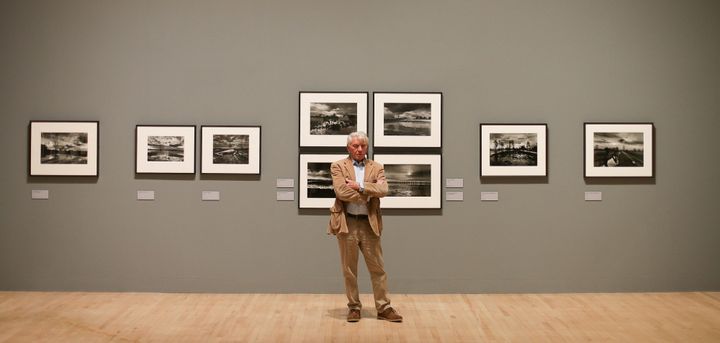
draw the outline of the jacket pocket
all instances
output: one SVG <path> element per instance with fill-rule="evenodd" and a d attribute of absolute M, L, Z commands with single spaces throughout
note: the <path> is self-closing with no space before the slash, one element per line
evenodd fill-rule
<path fill-rule="evenodd" d="M 334 232 L 338 232 L 341 228 L 342 224 L 341 221 L 344 214 L 343 212 L 343 208 L 342 207 L 335 204 L 330 209 L 330 218 L 329 227 L 330 231 Z"/>

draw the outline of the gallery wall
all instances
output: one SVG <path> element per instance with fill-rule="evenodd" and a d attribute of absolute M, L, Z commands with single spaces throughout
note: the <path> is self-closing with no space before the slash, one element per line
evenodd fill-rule
<path fill-rule="evenodd" d="M 326 210 L 299 210 L 297 202 L 276 200 L 276 178 L 297 178 L 298 91 L 437 91 L 443 93 L 443 178 L 464 178 L 464 202 L 443 202 L 441 210 L 385 210 L 383 242 L 392 293 L 501 292 L 591 292 L 720 290 L 720 232 L 717 217 L 719 159 L 714 156 L 720 119 L 720 23 L 716 1 L 72 1 L 22 1 L 0 2 L 0 118 L 3 127 L 0 210 L 0 290 L 36 290 L 342 293 L 337 243 L 325 233 L 328 218 Z M 262 125 L 262 172 L 260 176 L 138 175 L 134 172 L 134 129 L 137 124 L 207 125 Z M 100 177 L 29 177 L 27 167 L 29 120 L 96 120 L 100 121 Z M 583 179 L 583 122 L 652 122 L 655 126 L 655 177 L 648 179 Z M 548 127 L 549 174 L 547 178 L 479 178 L 478 124 L 491 123 L 546 123 Z M 156 201 L 136 201 L 136 190 L 155 190 Z M 200 201 L 203 190 L 220 190 L 220 202 Z M 49 190 L 49 200 L 31 200 L 31 190 Z M 602 201 L 583 201 L 587 191 L 602 191 Z M 484 191 L 498 192 L 499 201 L 479 201 Z M 362 291 L 369 292 L 369 279 L 362 266 Z"/>

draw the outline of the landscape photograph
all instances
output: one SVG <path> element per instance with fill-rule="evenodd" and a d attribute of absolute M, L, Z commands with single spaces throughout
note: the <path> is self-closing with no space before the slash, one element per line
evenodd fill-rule
<path fill-rule="evenodd" d="M 431 197 L 431 164 L 384 164 L 385 174 L 388 184 L 389 190 L 387 196 L 396 197 Z"/>
<path fill-rule="evenodd" d="M 346 135 L 357 130 L 357 103 L 353 102 L 344 103 L 340 102 L 312 102 L 310 105 L 310 135 Z"/>
<path fill-rule="evenodd" d="M 88 164 L 87 156 L 88 152 L 88 132 L 41 132 L 40 164 Z"/>
<path fill-rule="evenodd" d="M 249 164 L 249 135 L 233 135 L 217 134 L 213 136 L 213 164 Z"/>
<path fill-rule="evenodd" d="M 328 162 L 309 162 L 307 165 L 307 198 L 335 198 L 335 194 L 333 188 L 332 178 L 330 168 L 332 163 Z"/>
<path fill-rule="evenodd" d="M 489 140 L 490 158 L 489 162 L 490 166 L 537 166 L 537 133 L 489 133 Z"/>
<path fill-rule="evenodd" d="M 184 161 L 184 136 L 147 136 L 147 162 L 180 162 Z"/>
<path fill-rule="evenodd" d="M 391 136 L 430 136 L 432 123 L 431 120 L 431 103 L 384 103 L 384 135 Z"/>
<path fill-rule="evenodd" d="M 642 167 L 644 164 L 644 136 L 642 132 L 595 132 L 593 136 L 594 152 L 594 158 L 593 162 L 595 167 Z"/>

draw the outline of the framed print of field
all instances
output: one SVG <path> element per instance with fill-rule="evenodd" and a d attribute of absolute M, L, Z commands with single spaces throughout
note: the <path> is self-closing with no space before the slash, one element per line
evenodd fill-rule
<path fill-rule="evenodd" d="M 442 147 L 442 93 L 438 92 L 415 93 L 401 92 L 378 92 L 373 94 L 374 124 L 374 147 Z"/>
<path fill-rule="evenodd" d="M 368 92 L 299 92 L 299 146 L 304 147 L 345 147 L 347 134 L 356 131 L 367 132 L 368 124 L 368 103 L 369 99 Z"/>
<path fill-rule="evenodd" d="M 259 175 L 261 168 L 261 126 L 201 126 L 201 173 L 206 174 L 248 174 Z"/>
<path fill-rule="evenodd" d="M 547 176 L 547 124 L 480 124 L 480 170 L 481 176 Z"/>
<path fill-rule="evenodd" d="M 335 198 L 330 168 L 333 162 L 349 157 L 347 154 L 299 154 L 299 208 L 329 208 L 333 205 Z"/>
<path fill-rule="evenodd" d="M 30 121 L 29 126 L 29 176 L 98 176 L 99 172 L 99 121 Z"/>
<path fill-rule="evenodd" d="M 193 125 L 182 125 L 178 126 L 162 125 L 136 125 L 136 173 L 172 173 L 195 174 L 195 137 L 196 127 Z"/>
<path fill-rule="evenodd" d="M 403 155 L 375 154 L 374 161 L 383 164 L 389 190 L 387 196 L 381 199 L 381 208 L 429 209 L 441 209 L 441 165 L 442 159 L 440 154 L 424 155 Z"/>
<path fill-rule="evenodd" d="M 584 123 L 584 177 L 654 177 L 654 123 Z"/>

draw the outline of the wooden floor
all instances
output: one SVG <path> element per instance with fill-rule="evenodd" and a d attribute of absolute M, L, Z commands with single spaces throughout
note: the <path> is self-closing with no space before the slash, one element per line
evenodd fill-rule
<path fill-rule="evenodd" d="M 74 342 L 115 342 L 138 341 L 194 342 L 223 341 L 254 342 L 321 342 L 325 341 L 350 342 L 470 342 L 493 341 L 537 342 L 550 341 L 633 341 L 720 342 L 720 292 L 662 293 L 467 295 L 393 295 L 394 306 L 405 318 L 404 323 L 391 323 L 375 319 L 375 309 L 365 307 L 362 312 L 363 318 L 359 323 L 347 323 L 344 295 L 279 294 L 212 294 L 0 292 L 0 342 L 36 342 L 41 341 Z M 371 295 L 362 295 L 363 304 L 372 304 Z"/>

